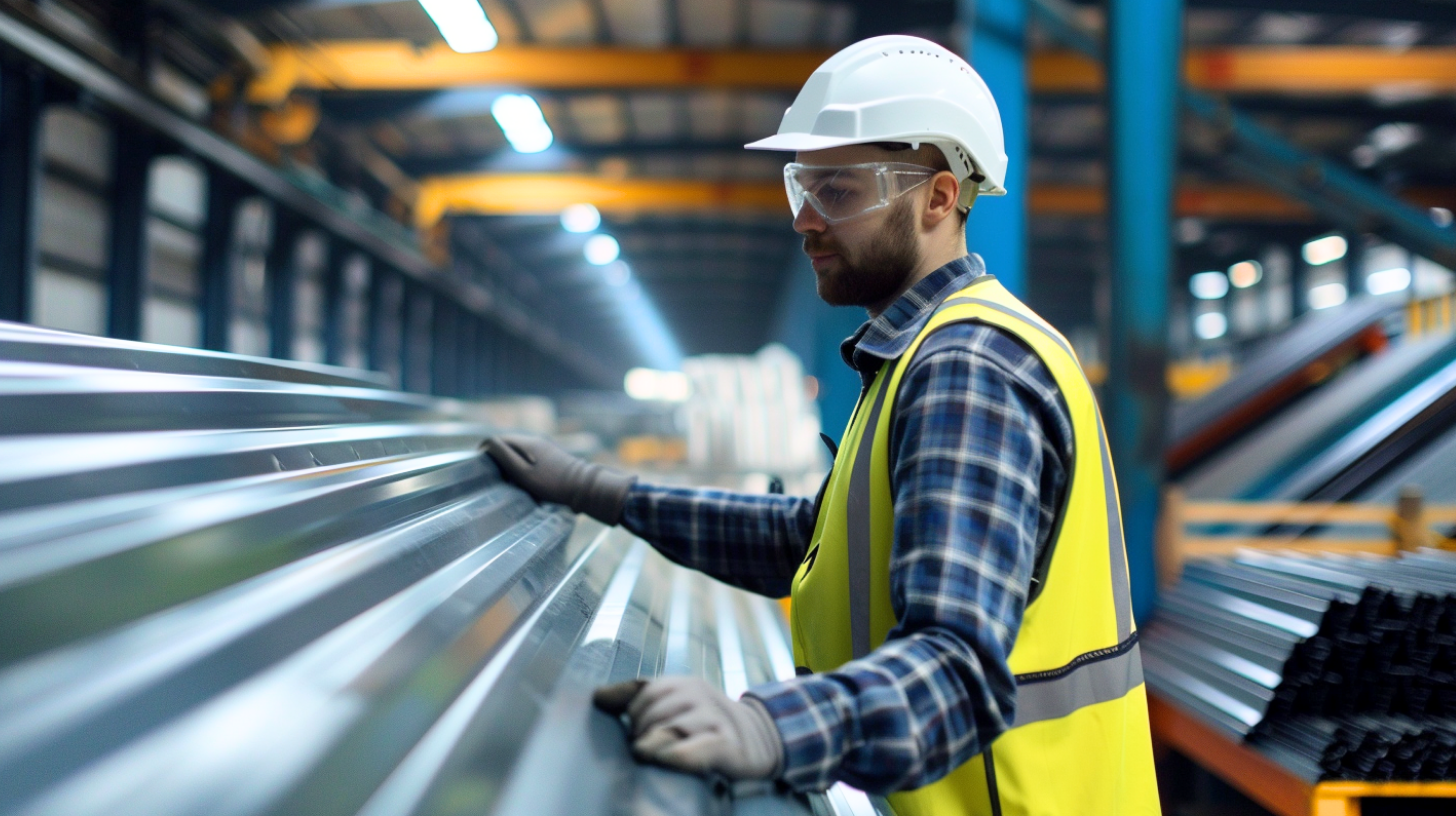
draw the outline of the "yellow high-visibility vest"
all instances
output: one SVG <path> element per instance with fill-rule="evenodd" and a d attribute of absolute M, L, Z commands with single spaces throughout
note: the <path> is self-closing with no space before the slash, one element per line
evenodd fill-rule
<path fill-rule="evenodd" d="M 891 415 L 903 374 L 928 335 L 951 323 L 974 321 L 1004 329 L 1027 344 L 1049 369 L 1066 401 L 1075 435 L 1070 483 L 1054 536 L 1038 562 L 1031 595 L 1008 662 L 1017 683 L 1014 725 L 985 750 L 935 783 L 887 797 L 897 816 L 976 814 L 1058 816 L 1153 816 L 1159 812 L 1145 690 L 1131 607 L 1128 573 L 1116 488 L 1106 439 L 1094 394 L 1066 340 L 986 274 L 944 301 L 902 356 L 884 364 L 860 400 L 839 448 L 816 522 L 814 538 L 793 582 L 791 625 L 796 664 L 816 672 L 830 671 L 882 644 L 896 621 L 890 601 L 889 567 L 893 538 L 893 506 L 888 458 Z"/>

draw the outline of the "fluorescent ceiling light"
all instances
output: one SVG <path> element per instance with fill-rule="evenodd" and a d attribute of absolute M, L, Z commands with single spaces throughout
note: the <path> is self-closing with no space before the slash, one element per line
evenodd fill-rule
<path fill-rule="evenodd" d="M 1372 295 L 1384 295 L 1402 291 L 1408 288 L 1413 280 L 1410 271 L 1405 268 L 1393 268 L 1372 273 L 1366 279 L 1366 289 Z"/>
<path fill-rule="evenodd" d="M 1199 338 L 1205 340 L 1213 340 L 1224 336 L 1227 332 L 1228 324 L 1225 315 L 1219 312 L 1209 312 L 1197 316 L 1194 321 L 1194 331 Z"/>
<path fill-rule="evenodd" d="M 1309 290 L 1307 300 L 1309 307 L 1314 310 L 1319 310 L 1341 305 L 1347 300 L 1348 292 L 1344 283 L 1334 282 L 1315 286 Z"/>
<path fill-rule="evenodd" d="M 648 368 L 634 368 L 629 370 L 624 379 L 624 389 L 630 397 L 640 400 L 656 400 L 678 402 L 685 401 L 691 396 L 691 385 L 687 375 L 679 371 L 656 370 Z"/>
<path fill-rule="evenodd" d="M 462 53 L 475 53 L 493 49 L 499 42 L 498 34 L 488 19 L 483 8 L 478 0 L 420 0 L 421 5 L 437 26 L 441 35 L 452 50 Z"/>
<path fill-rule="evenodd" d="M 593 265 L 602 266 L 609 264 L 616 260 L 620 254 L 620 246 L 616 239 L 609 235 L 599 234 L 591 237 L 585 244 L 583 252 L 587 261 Z"/>
<path fill-rule="evenodd" d="M 561 212 L 560 219 L 563 229 L 572 233 L 588 233 L 597 229 L 600 225 L 602 220 L 598 209 L 589 203 L 581 203 L 568 206 Z"/>
<path fill-rule="evenodd" d="M 525 94 L 503 94 L 495 99 L 491 106 L 491 112 L 513 148 L 519 153 L 538 153 L 551 146 L 555 139 L 536 100 Z"/>
<path fill-rule="evenodd" d="M 1348 249 L 1348 243 L 1342 235 L 1334 234 L 1311 240 L 1302 246 L 1302 256 L 1307 263 L 1313 266 L 1322 265 L 1345 257 Z"/>
<path fill-rule="evenodd" d="M 1203 300 L 1216 300 L 1225 296 L 1229 288 L 1229 278 L 1221 271 L 1204 271 L 1191 276 L 1189 285 L 1191 294 L 1196 298 Z"/>
<path fill-rule="evenodd" d="M 1262 276 L 1262 265 L 1256 260 L 1247 260 L 1233 264 L 1228 271 L 1228 277 L 1233 286 L 1240 289 L 1248 288 L 1258 283 Z"/>

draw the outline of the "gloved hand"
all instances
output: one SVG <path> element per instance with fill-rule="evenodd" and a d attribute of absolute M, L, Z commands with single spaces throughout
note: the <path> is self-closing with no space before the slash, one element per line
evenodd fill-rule
<path fill-rule="evenodd" d="M 597 706 L 613 714 L 626 713 L 631 720 L 634 752 L 639 758 L 695 773 L 716 771 L 734 780 L 775 778 L 781 770 L 783 750 L 781 737 L 770 715 L 758 701 L 750 697 L 736 702 L 702 679 L 691 677 L 667 677 L 649 681 L 635 680 L 596 689 L 593 699 Z"/>
<path fill-rule="evenodd" d="M 522 435 L 500 435 L 487 439 L 482 446 L 499 466 L 506 478 L 540 501 L 563 504 L 609 525 L 616 525 L 620 520 L 628 492 L 636 481 L 636 476 L 585 461 L 568 453 L 544 438 Z"/>

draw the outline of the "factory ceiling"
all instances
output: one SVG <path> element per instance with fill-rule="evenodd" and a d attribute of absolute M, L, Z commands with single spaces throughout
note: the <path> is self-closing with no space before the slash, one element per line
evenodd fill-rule
<path fill-rule="evenodd" d="M 886 3 L 809 0 L 483 0 L 504 52 L 533 57 L 459 81 L 457 59 L 418 0 L 308 0 L 289 2 L 214 0 L 206 5 L 246 27 L 259 45 L 254 69 L 232 89 L 239 103 L 267 113 L 280 143 L 278 160 L 310 164 L 347 188 L 350 180 L 449 251 L 460 273 L 490 278 L 624 367 L 636 362 L 628 324 L 641 310 L 610 307 L 625 295 L 655 306 L 683 353 L 749 352 L 767 340 L 775 306 L 798 249 L 778 188 L 782 156 L 745 152 L 740 145 L 772 132 L 802 79 L 827 54 L 858 37 L 904 30 L 956 44 L 955 2 Z M 1422 206 L 1456 206 L 1456 4 L 1424 0 L 1400 3 L 1192 0 L 1185 16 L 1188 82 L 1221 94 L 1293 143 L 1357 169 L 1392 193 Z M 1099 71 L 1033 26 L 1031 42 L 1031 296 L 1041 310 L 1061 325 L 1088 324 L 1104 262 L 1105 118 Z M 1177 207 L 1180 216 L 1199 220 L 1204 243 L 1183 248 L 1193 265 L 1234 257 L 1275 236 L 1314 234 L 1324 229 L 1303 207 L 1230 172 L 1219 159 L 1219 134 L 1188 123 Z M 502 94 L 530 94 L 553 134 L 550 148 L 530 154 L 514 150 L 491 110 Z M 596 205 L 622 253 L 618 262 L 595 267 L 583 258 L 589 235 L 566 233 L 552 211 L 573 196 Z M 1086 23 L 1101 25 L 1098 3 L 1079 6 Z"/>

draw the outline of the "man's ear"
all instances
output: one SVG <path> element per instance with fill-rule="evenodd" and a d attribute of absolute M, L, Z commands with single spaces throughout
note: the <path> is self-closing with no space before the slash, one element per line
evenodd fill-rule
<path fill-rule="evenodd" d="M 927 182 L 930 189 L 926 206 L 923 216 L 923 226 L 927 231 L 935 228 L 942 220 L 956 215 L 960 186 L 953 173 L 941 171 Z"/>

